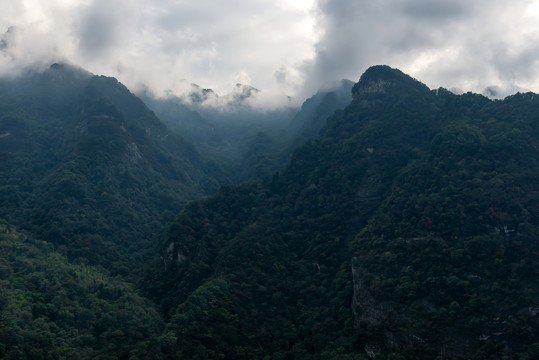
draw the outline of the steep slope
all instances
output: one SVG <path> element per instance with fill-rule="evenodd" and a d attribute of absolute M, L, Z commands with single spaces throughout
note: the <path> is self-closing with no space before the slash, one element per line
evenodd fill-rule
<path fill-rule="evenodd" d="M 292 146 L 296 147 L 311 139 L 316 139 L 320 130 L 325 124 L 327 118 L 333 114 L 338 109 L 343 109 L 352 101 L 351 90 L 354 84 L 352 81 L 344 79 L 338 83 L 321 90 L 306 100 L 302 105 L 301 109 L 293 118 L 288 129 L 291 137 L 296 138 L 293 142 Z"/>
<path fill-rule="evenodd" d="M 57 245 L 59 251 L 67 253 L 71 259 L 79 259 L 127 274 L 136 266 L 132 260 L 140 258 L 156 238 L 162 227 L 187 201 L 216 191 L 224 176 L 217 166 L 203 159 L 186 140 L 169 132 L 156 116 L 137 98 L 113 78 L 95 76 L 68 65 L 56 64 L 43 73 L 28 74 L 21 78 L 0 81 L 0 159 L 3 165 L 0 171 L 0 194 L 2 201 L 0 214 L 15 225 Z"/>
<path fill-rule="evenodd" d="M 178 217 L 161 246 L 161 256 L 147 282 L 147 291 L 154 295 L 167 317 L 169 331 L 175 334 L 177 341 L 164 355 L 191 358 L 290 358 L 412 358 L 416 359 L 497 358 L 513 354 L 525 359 L 538 356 L 538 228 L 538 98 L 533 94 L 519 94 L 496 103 L 473 93 L 457 96 L 442 89 L 434 91 L 397 70 L 378 65 L 367 70 L 353 89 L 353 103 L 331 117 L 319 138 L 296 150 L 288 167 L 266 182 L 223 188 L 215 197 L 190 204 Z"/>

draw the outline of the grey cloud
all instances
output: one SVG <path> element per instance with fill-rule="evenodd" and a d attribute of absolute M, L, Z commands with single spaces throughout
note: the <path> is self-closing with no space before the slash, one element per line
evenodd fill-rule
<path fill-rule="evenodd" d="M 86 18 L 81 27 L 80 32 L 80 44 L 83 51 L 88 54 L 99 54 L 115 43 L 115 31 L 116 25 L 113 18 L 106 16 L 106 14 L 92 14 Z"/>
<path fill-rule="evenodd" d="M 14 26 L 10 26 L 7 30 L 0 38 L 0 50 L 4 50 L 4 53 L 8 51 L 9 51 L 9 47 L 15 45 L 13 44 L 14 40 L 15 34 L 17 30 Z"/>
<path fill-rule="evenodd" d="M 49 38 L 38 36 L 36 33 L 16 26 L 10 26 L 4 34 L 0 35 L 0 76 L 14 77 L 29 70 L 36 71 L 42 70 L 51 64 L 58 61 L 66 61 L 52 45 Z"/>
<path fill-rule="evenodd" d="M 107 50 L 120 45 L 123 35 L 132 32 L 131 23 L 134 17 L 128 2 L 113 2 L 105 0 L 94 0 L 82 14 L 78 31 L 79 46 L 84 55 L 89 57 L 102 56 Z"/>
<path fill-rule="evenodd" d="M 275 72 L 274 76 L 278 83 L 281 84 L 285 83 L 287 76 L 286 72 L 286 68 L 282 67 L 280 69 Z"/>
<path fill-rule="evenodd" d="M 470 7 L 463 3 L 456 1 L 451 2 L 445 1 L 422 0 L 424 1 L 407 2 L 401 5 L 401 9 L 404 14 L 418 20 L 423 20 L 431 22 L 437 22 L 445 20 L 449 20 L 462 17 L 470 13 Z"/>
<path fill-rule="evenodd" d="M 508 80 L 516 79 L 514 77 L 529 77 L 534 75 L 537 66 L 539 62 L 539 43 L 533 41 L 528 47 L 521 49 L 515 50 L 511 48 L 510 44 L 499 44 L 493 49 L 492 58 L 492 62 L 499 70 L 500 76 Z"/>

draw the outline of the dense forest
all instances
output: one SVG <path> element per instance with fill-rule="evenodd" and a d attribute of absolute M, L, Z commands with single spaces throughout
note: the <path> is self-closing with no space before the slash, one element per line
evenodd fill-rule
<path fill-rule="evenodd" d="M 191 143 L 169 131 L 145 104 L 114 79 L 90 74 L 72 66 L 56 64 L 43 73 L 30 73 L 21 78 L 0 80 L 0 126 L 1 142 L 0 147 L 1 175 L 0 192 L 2 199 L 0 216 L 21 230 L 27 230 L 41 239 L 55 244 L 58 252 L 66 254 L 71 260 L 102 266 L 114 272 L 126 275 L 138 268 L 138 263 L 148 257 L 148 250 L 158 238 L 164 223 L 171 221 L 187 201 L 215 192 L 228 178 L 218 165 L 202 158 Z"/>
<path fill-rule="evenodd" d="M 30 237 L 17 231 L 5 221 L 0 221 L 0 245 L 1 249 L 0 268 L 0 356 L 4 359 L 76 359 L 150 358 L 151 345 L 149 340 L 162 330 L 163 321 L 154 304 L 136 292 L 133 285 L 108 275 L 101 269 L 79 263 L 68 262 L 67 258 L 54 250 L 53 244 Z"/>
<path fill-rule="evenodd" d="M 282 132 L 258 131 L 235 150 L 241 156 L 222 162 L 214 155 L 227 146 L 224 129 L 220 134 L 205 132 L 212 120 L 169 99 L 155 113 L 117 81 L 63 65 L 55 65 L 45 72 L 0 82 L 0 244 L 1 248 L 0 357 L 8 359 L 99 358 L 104 359 L 529 359 L 539 358 L 538 208 L 539 204 L 539 97 L 533 93 L 517 94 L 500 101 L 469 93 L 458 96 L 444 89 L 433 90 L 398 70 L 379 65 L 368 69 L 356 84 L 340 83 L 351 90 L 348 100 L 337 90 L 317 94 L 306 102 Z M 197 126 L 198 139 L 190 139 L 186 130 Z M 157 116 L 167 111 L 167 122 Z M 244 178 L 253 181 L 233 185 Z"/>

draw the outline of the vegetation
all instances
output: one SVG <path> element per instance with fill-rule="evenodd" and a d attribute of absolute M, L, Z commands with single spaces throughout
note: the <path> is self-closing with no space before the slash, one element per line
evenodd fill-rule
<path fill-rule="evenodd" d="M 297 359 L 352 358 L 415 359 L 500 358 L 529 359 L 539 356 L 537 259 L 538 149 L 537 116 L 539 103 L 533 94 L 519 94 L 499 102 L 469 93 L 458 97 L 442 89 L 434 91 L 396 70 L 384 66 L 369 69 L 354 87 L 352 104 L 330 118 L 319 138 L 297 149 L 288 168 L 261 183 L 222 189 L 215 197 L 189 205 L 172 226 L 161 247 L 160 269 L 148 281 L 148 290 L 157 297 L 170 329 L 178 339 L 168 356 L 184 355 L 188 358 L 279 358 Z"/>
<path fill-rule="evenodd" d="M 0 160 L 7 165 L 0 170 L 1 238 L 0 358 L 319 359 L 531 359 L 539 357 L 538 213 L 539 189 L 539 99 L 534 93 L 518 94 L 496 102 L 476 94 L 455 95 L 443 89 L 433 90 L 399 71 L 385 66 L 371 67 L 353 87 L 351 104 L 329 117 L 319 136 L 296 149 L 287 167 L 259 182 L 222 186 L 216 194 L 185 205 L 186 201 L 209 194 L 230 178 L 214 164 L 203 159 L 192 145 L 170 133 L 140 101 L 113 79 L 98 77 L 57 66 L 36 80 L 0 84 Z M 276 165 L 271 135 L 257 134 L 245 173 L 261 166 L 259 176 Z M 184 207 L 163 236 L 163 224 Z M 259 162 L 256 154 L 273 154 Z M 63 76 L 62 87 L 50 85 Z M 301 134 L 311 133 L 308 125 Z"/>
<path fill-rule="evenodd" d="M 102 359 L 121 358 L 144 359 L 151 358 L 157 340 L 150 341 L 151 336 L 157 334 L 162 330 L 162 318 L 152 303 L 137 294 L 132 285 L 111 277 L 83 264 L 72 264 L 63 256 L 54 251 L 51 244 L 25 236 L 4 221 L 0 221 L 0 295 L 0 358 L 5 359 Z"/>
<path fill-rule="evenodd" d="M 187 201 L 214 192 L 227 178 L 215 164 L 204 160 L 187 141 L 169 132 L 165 127 L 145 105 L 114 79 L 95 76 L 65 65 L 55 65 L 42 74 L 30 74 L 19 80 L 5 80 L 0 83 L 0 104 L 2 111 L 0 117 L 0 158 L 2 162 L 0 192 L 2 199 L 0 215 L 19 228 L 30 232 L 40 239 L 55 244 L 56 250 L 74 260 L 104 267 L 116 273 L 128 275 L 140 268 L 137 264 L 148 257 L 149 249 L 156 241 L 165 223 L 169 222 Z"/>

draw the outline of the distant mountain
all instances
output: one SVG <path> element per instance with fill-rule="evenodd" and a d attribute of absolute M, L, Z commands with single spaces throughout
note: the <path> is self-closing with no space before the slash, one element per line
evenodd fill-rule
<path fill-rule="evenodd" d="M 325 88 L 305 101 L 301 108 L 289 107 L 274 110 L 254 108 L 250 101 L 260 93 L 258 89 L 238 83 L 230 93 L 220 97 L 211 90 L 192 85 L 192 91 L 188 97 L 179 97 L 157 98 L 148 93 L 143 93 L 139 95 L 172 130 L 192 141 L 199 150 L 206 156 L 228 166 L 236 176 L 236 181 L 258 180 L 271 175 L 286 165 L 294 148 L 317 136 L 319 131 L 325 124 L 326 119 L 338 109 L 344 108 L 351 100 L 351 89 L 354 83 L 346 79 Z"/>
<path fill-rule="evenodd" d="M 134 262 L 155 241 L 162 228 L 187 201 L 215 192 L 222 181 L 229 181 L 218 166 L 204 159 L 191 144 L 181 137 L 169 131 L 166 127 L 145 104 L 114 78 L 93 75 L 81 69 L 66 64 L 55 64 L 43 73 L 29 73 L 17 79 L 0 79 L 0 160 L 2 164 L 0 175 L 0 216 L 22 230 L 30 231 L 39 238 L 54 243 L 59 251 L 67 253 L 70 258 L 101 265 L 115 272 L 128 273 L 139 266 Z"/>
<path fill-rule="evenodd" d="M 247 101 L 257 96 L 261 91 L 249 85 L 245 85 L 237 83 L 233 89 L 232 93 L 226 95 L 225 98 L 228 103 L 237 106 L 242 106 Z"/>
<path fill-rule="evenodd" d="M 289 127 L 288 131 L 292 136 L 297 137 L 295 146 L 298 146 L 310 139 L 315 139 L 318 135 L 320 130 L 325 124 L 327 118 L 339 109 L 343 109 L 352 101 L 352 89 L 354 82 L 344 79 L 321 90 L 304 102 L 300 110 L 294 117 Z"/>
<path fill-rule="evenodd" d="M 286 130 L 297 109 L 293 107 L 288 107 L 270 110 L 253 107 L 250 101 L 261 91 L 249 86 L 237 84 L 231 93 L 220 97 L 212 91 L 197 87 L 186 97 L 170 96 L 166 98 L 157 98 L 149 93 L 139 94 L 143 100 L 171 130 L 190 140 L 204 156 L 221 164 L 233 174 L 235 182 L 258 179 L 271 175 L 286 163 L 271 164 L 266 172 L 257 173 L 255 169 L 259 164 L 249 159 L 255 155 L 252 151 L 263 147 L 276 155 L 286 144 Z M 270 139 L 271 144 L 265 143 L 259 146 L 260 139 Z M 256 160 L 269 154 L 256 153 Z"/>
<path fill-rule="evenodd" d="M 191 98 L 187 101 L 174 95 L 166 98 L 157 98 L 148 93 L 142 93 L 138 95 L 157 115 L 171 131 L 181 136 L 190 140 L 203 155 L 220 162 L 225 162 L 235 161 L 239 156 L 238 151 L 227 139 L 222 132 L 219 126 L 225 126 L 220 122 L 212 121 L 212 119 L 205 118 L 200 112 L 197 105 L 199 100 L 191 102 Z"/>
<path fill-rule="evenodd" d="M 352 88 L 352 103 L 329 118 L 317 139 L 296 149 L 287 168 L 262 182 L 222 188 L 215 196 L 187 205 L 162 241 L 160 255 L 146 282 L 147 293 L 159 302 L 166 319 L 168 334 L 174 339 L 162 353 L 162 358 L 226 359 L 349 359 L 464 359 L 539 358 L 539 286 L 537 279 L 539 264 L 539 206 L 539 97 L 531 93 L 515 95 L 499 102 L 471 93 L 456 95 L 444 89 L 433 90 L 398 70 L 382 65 L 369 68 Z"/>

